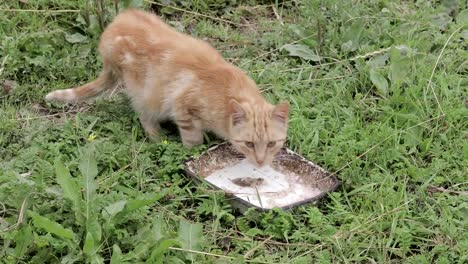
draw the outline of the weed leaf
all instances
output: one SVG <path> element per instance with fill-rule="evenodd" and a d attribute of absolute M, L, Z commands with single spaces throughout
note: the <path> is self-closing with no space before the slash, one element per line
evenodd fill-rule
<path fill-rule="evenodd" d="M 355 51 L 360 47 L 362 36 L 364 32 L 365 27 L 363 23 L 359 21 L 356 21 L 353 23 L 348 27 L 345 30 L 343 43 L 341 47 L 343 51 L 350 52 Z"/>
<path fill-rule="evenodd" d="M 137 199 L 128 201 L 125 205 L 124 210 L 120 213 L 125 214 L 134 211 L 145 206 L 150 205 L 159 200 L 165 196 L 165 192 L 159 192 L 152 197 L 148 199 Z"/>
<path fill-rule="evenodd" d="M 288 26 L 289 28 L 297 37 L 301 38 L 301 39 L 306 37 L 308 35 L 305 33 L 306 29 L 302 26 L 297 24 L 292 24 Z"/>
<path fill-rule="evenodd" d="M 102 259 L 97 253 L 99 249 L 99 246 L 94 239 L 92 234 L 89 232 L 87 232 L 84 245 L 83 247 L 83 251 L 88 258 L 90 263 L 94 264 L 103 263 Z"/>
<path fill-rule="evenodd" d="M 406 76 L 410 73 L 410 69 L 408 68 L 409 62 L 409 61 L 408 57 L 400 55 L 400 50 L 394 47 L 393 47 L 390 52 L 390 70 L 389 77 L 391 81 L 392 85 L 392 87 L 399 87 L 404 81 Z"/>
<path fill-rule="evenodd" d="M 300 25 L 296 24 L 291 24 L 290 26 L 289 24 L 289 28 L 298 38 L 302 39 L 302 42 L 306 44 L 307 44 L 308 47 L 314 47 L 317 45 L 316 40 L 310 37 L 312 34 L 312 32 L 308 30 L 304 27 Z"/>
<path fill-rule="evenodd" d="M 466 10 L 461 11 L 458 15 L 456 19 L 459 24 L 463 24 L 468 25 L 468 9 L 464 9 Z"/>
<path fill-rule="evenodd" d="M 50 233 L 58 236 L 65 239 L 69 239 L 73 240 L 75 236 L 74 232 L 70 229 L 65 228 L 60 224 L 47 218 L 40 215 L 34 212 L 29 210 L 28 214 L 33 220 L 34 226 L 38 227 L 36 228 L 41 228 Z"/>
<path fill-rule="evenodd" d="M 107 206 L 102 210 L 102 213 L 103 217 L 108 219 L 109 220 L 124 209 L 127 202 L 127 201 L 122 200 L 124 201 L 118 201 Z"/>
<path fill-rule="evenodd" d="M 16 245 L 14 253 L 15 258 L 20 259 L 26 252 L 28 248 L 31 244 L 33 240 L 33 235 L 30 226 L 24 226 L 16 233 L 15 238 Z"/>
<path fill-rule="evenodd" d="M 434 26 L 438 27 L 441 30 L 447 30 L 448 28 L 449 23 L 452 22 L 452 17 L 448 14 L 444 12 L 442 12 L 431 16 L 431 22 Z"/>
<path fill-rule="evenodd" d="M 81 257 L 82 253 L 72 252 L 74 253 L 69 253 L 69 254 L 62 257 L 61 258 L 60 264 L 70 264 L 79 263 L 80 259 L 81 261 L 83 257 L 82 256 Z"/>
<path fill-rule="evenodd" d="M 86 193 L 86 199 L 88 203 L 91 199 L 92 200 L 94 193 L 96 189 L 96 184 L 94 180 L 98 173 L 96 161 L 94 157 L 94 148 L 90 146 L 85 149 L 86 150 L 82 153 L 81 160 L 79 165 L 79 169 L 83 177 L 83 182 Z"/>
<path fill-rule="evenodd" d="M 379 93 L 383 95 L 387 95 L 388 93 L 388 83 L 385 77 L 383 76 L 377 71 L 373 69 L 370 69 L 370 79 L 379 92 Z"/>
<path fill-rule="evenodd" d="M 320 61 L 321 57 L 315 54 L 315 52 L 307 46 L 306 45 L 298 44 L 288 44 L 290 45 L 286 45 L 281 49 L 284 49 L 288 51 L 290 56 L 300 57 L 301 58 L 307 60 L 316 61 Z"/>
<path fill-rule="evenodd" d="M 83 43 L 88 42 L 88 38 L 85 36 L 79 33 L 76 33 L 72 34 L 66 34 L 65 38 L 67 42 L 72 43 Z"/>
<path fill-rule="evenodd" d="M 68 169 L 63 165 L 63 163 L 57 160 L 55 163 L 56 175 L 56 179 L 58 183 L 62 189 L 64 197 L 72 202 L 74 207 L 74 211 L 78 213 L 79 207 L 81 202 L 80 193 L 80 188 L 71 176 Z"/>
<path fill-rule="evenodd" d="M 101 237 L 101 227 L 99 223 L 97 218 L 98 214 L 97 210 L 94 205 L 95 203 L 95 193 L 97 186 L 95 179 L 98 173 L 96 161 L 94 155 L 94 148 L 91 144 L 83 151 L 81 156 L 81 160 L 79 164 L 79 168 L 83 178 L 83 186 L 85 190 L 86 220 L 86 230 L 92 234 L 95 242 L 99 244 Z"/>
<path fill-rule="evenodd" d="M 166 231 L 167 227 L 162 215 L 158 213 L 153 220 L 153 223 L 142 228 L 138 232 L 137 236 L 139 243 L 134 247 L 133 254 L 139 258 L 143 258 L 146 257 L 154 246 L 155 245 L 164 239 L 168 235 Z"/>
<path fill-rule="evenodd" d="M 151 232 L 152 232 L 152 236 L 157 240 L 161 239 L 162 238 L 166 235 L 166 232 L 167 228 L 165 220 L 164 220 L 162 215 L 159 214 L 155 216 L 155 217 L 153 220 Z"/>
<path fill-rule="evenodd" d="M 240 256 L 236 257 L 236 258 L 232 260 L 232 264 L 245 264 L 246 262 L 244 256 Z M 297 261 L 293 262 L 296 264 L 296 263 L 298 264 L 302 262 L 295 262 Z"/>
<path fill-rule="evenodd" d="M 87 222 L 87 231 L 92 233 L 95 241 L 98 242 L 101 240 L 102 233 L 102 229 L 101 226 L 98 221 L 97 217 L 97 213 L 93 213 Z"/>
<path fill-rule="evenodd" d="M 87 232 L 83 249 L 83 251 L 87 256 L 91 257 L 94 253 L 96 251 L 95 248 L 95 244 L 94 239 L 91 233 L 89 232 Z"/>
<path fill-rule="evenodd" d="M 201 223 L 195 223 L 193 224 L 189 222 L 181 220 L 179 224 L 178 236 L 180 240 L 182 243 L 182 248 L 185 249 L 194 250 L 198 250 L 199 248 L 199 240 L 202 236 L 203 226 Z"/>
<path fill-rule="evenodd" d="M 111 257 L 110 264 L 119 264 L 126 263 L 123 260 L 123 256 L 120 247 L 116 244 L 114 244 L 113 247 L 113 252 Z"/>
<path fill-rule="evenodd" d="M 157 247 L 153 249 L 153 250 L 150 257 L 147 261 L 146 263 L 149 263 L 162 264 L 164 252 L 165 253 L 168 251 L 169 247 L 176 246 L 178 245 L 178 241 L 173 239 L 164 239 L 160 240 Z"/>
<path fill-rule="evenodd" d="M 319 143 L 319 132 L 317 129 L 314 134 L 314 136 L 311 143 L 311 146 L 313 146 L 317 147 Z"/>

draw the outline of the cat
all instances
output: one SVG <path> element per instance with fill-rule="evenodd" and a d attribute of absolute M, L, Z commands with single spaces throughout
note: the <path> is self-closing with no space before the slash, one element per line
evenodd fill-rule
<path fill-rule="evenodd" d="M 285 143 L 288 126 L 289 105 L 287 101 L 274 105 L 267 102 L 252 79 L 247 76 L 242 70 L 224 60 L 222 56 L 208 43 L 175 30 L 165 23 L 156 15 L 147 11 L 133 9 L 129 9 L 118 14 L 101 35 L 99 45 L 99 53 L 103 62 L 102 70 L 97 79 L 77 88 L 52 91 L 45 96 L 46 101 L 59 101 L 67 103 L 74 103 L 92 98 L 107 90 L 114 88 L 121 82 L 131 101 L 133 109 L 138 113 L 141 125 L 149 138 L 158 139 L 159 121 L 172 120 L 177 126 L 184 146 L 190 148 L 203 143 L 203 131 L 210 131 L 229 142 L 253 164 L 259 167 L 271 164 L 275 155 Z"/>

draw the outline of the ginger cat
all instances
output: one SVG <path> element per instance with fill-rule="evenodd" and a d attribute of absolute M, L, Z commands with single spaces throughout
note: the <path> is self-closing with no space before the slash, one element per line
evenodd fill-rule
<path fill-rule="evenodd" d="M 114 88 L 118 83 L 122 83 L 135 111 L 139 114 L 140 121 L 147 135 L 152 138 L 158 138 L 159 121 L 172 120 L 177 124 L 183 144 L 189 148 L 203 143 L 203 131 L 208 130 L 227 140 L 252 163 L 258 166 L 268 165 L 283 145 L 287 137 L 288 103 L 284 102 L 274 106 L 266 101 L 252 80 L 241 70 L 225 61 L 219 53 L 206 42 L 176 31 L 155 15 L 144 11 L 134 10 L 127 10 L 118 15 L 102 34 L 99 46 L 99 52 L 103 61 L 103 69 L 97 79 L 77 88 L 53 91 L 46 95 L 46 100 L 54 100 L 71 103 L 95 97 L 106 90 Z"/>

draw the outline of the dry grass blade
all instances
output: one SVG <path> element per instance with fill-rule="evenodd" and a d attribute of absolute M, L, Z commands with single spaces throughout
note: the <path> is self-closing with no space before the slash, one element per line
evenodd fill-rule
<path fill-rule="evenodd" d="M 27 209 L 27 202 L 29 195 L 23 200 L 23 201 L 20 209 L 16 225 L 14 226 L 18 227 L 21 226 L 25 219 L 25 213 Z"/>
<path fill-rule="evenodd" d="M 5 203 L 0 202 L 1 207 L 3 208 L 0 212 L 0 217 L 4 217 L 4 213 L 5 214 L 7 210 L 5 205 L 3 204 Z"/>
<path fill-rule="evenodd" d="M 273 5 L 272 6 L 273 11 L 275 15 L 275 16 L 281 25 L 284 26 L 284 23 L 281 17 L 277 11 L 276 7 Z"/>
<path fill-rule="evenodd" d="M 434 76 L 436 69 L 445 50 L 448 44 L 455 34 L 465 26 L 463 25 L 462 25 L 452 32 L 453 33 L 449 36 L 440 52 L 437 59 L 432 71 L 428 84 L 426 88 L 426 92 L 423 94 L 426 94 L 429 87 L 431 88 L 432 92 L 437 103 L 438 107 L 442 114 L 444 114 L 444 112 L 439 101 L 432 84 L 432 80 Z"/>
<path fill-rule="evenodd" d="M 1 63 L 0 64 L 0 78 L 5 68 L 4 66 L 5 66 L 7 61 L 9 57 L 8 53 L 7 55 L 5 55 Z"/>
<path fill-rule="evenodd" d="M 353 61 L 359 59 L 364 59 L 375 56 L 375 55 L 382 54 L 382 53 L 390 51 L 390 49 L 393 47 L 386 47 L 388 48 L 384 48 L 370 52 L 360 55 L 358 55 L 349 59 L 351 61 Z M 343 60 L 341 61 L 337 61 L 337 63 L 346 61 L 347 60 Z"/>
<path fill-rule="evenodd" d="M 262 207 L 264 207 L 262 202 L 260 194 L 257 187 L 255 186 L 256 195 L 258 200 L 260 204 L 260 207 L 264 208 Z"/>
<path fill-rule="evenodd" d="M 455 191 L 451 190 L 441 187 L 433 186 L 431 185 L 427 187 L 427 190 L 432 193 L 438 192 L 441 193 L 446 193 L 454 195 L 468 195 L 468 191 Z"/>

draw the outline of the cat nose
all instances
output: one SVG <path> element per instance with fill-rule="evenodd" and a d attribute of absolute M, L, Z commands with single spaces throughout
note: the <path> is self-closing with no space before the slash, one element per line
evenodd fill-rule
<path fill-rule="evenodd" d="M 257 164 L 261 166 L 262 164 L 263 166 L 264 160 L 265 159 L 262 159 L 256 158 L 256 160 Z"/>

